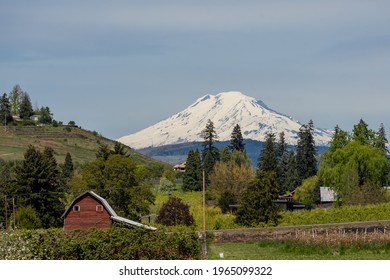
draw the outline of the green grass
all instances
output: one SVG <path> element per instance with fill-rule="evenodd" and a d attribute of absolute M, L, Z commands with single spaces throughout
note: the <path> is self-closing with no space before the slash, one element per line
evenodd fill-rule
<path fill-rule="evenodd" d="M 74 127 L 70 128 L 63 126 L 54 127 L 52 126 L 44 126 L 40 127 L 8 127 L 6 131 L 2 127 L 0 130 L 0 158 L 9 161 L 22 160 L 29 145 L 33 145 L 39 149 L 44 149 L 44 147 L 50 147 L 54 149 L 56 158 L 58 163 L 63 163 L 66 155 L 69 152 L 72 156 L 73 162 L 77 165 L 83 165 L 96 159 L 96 152 L 99 148 L 99 143 L 105 144 L 112 148 L 114 145 L 115 141 L 103 137 L 93 132 L 79 128 Z M 132 158 L 139 164 L 147 166 L 153 170 L 162 170 L 165 168 L 171 168 L 170 165 L 152 159 L 132 150 L 129 151 Z"/>
<path fill-rule="evenodd" d="M 291 240 L 284 240 L 272 241 L 269 240 L 265 241 L 256 241 L 236 243 L 226 243 L 210 244 L 208 247 L 208 256 L 210 260 L 218 260 L 222 259 L 231 260 L 390 260 L 390 242 L 380 242 L 363 244 L 359 243 L 346 245 L 342 244 L 329 246 L 325 244 L 314 244 L 308 245 L 302 242 Z M 223 253 L 223 258 L 219 255 Z"/>

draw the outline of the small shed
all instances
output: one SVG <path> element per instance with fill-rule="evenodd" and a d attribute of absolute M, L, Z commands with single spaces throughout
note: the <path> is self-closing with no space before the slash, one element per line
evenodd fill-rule
<path fill-rule="evenodd" d="M 133 227 L 140 227 L 151 230 L 156 230 L 156 228 L 139 223 L 119 216 L 115 212 L 105 199 L 98 195 L 92 191 L 87 191 L 82 194 L 73 200 L 70 206 L 66 210 L 62 217 L 64 218 L 64 231 L 66 232 L 79 229 L 98 228 L 96 229 L 109 229 L 115 221 Z"/>

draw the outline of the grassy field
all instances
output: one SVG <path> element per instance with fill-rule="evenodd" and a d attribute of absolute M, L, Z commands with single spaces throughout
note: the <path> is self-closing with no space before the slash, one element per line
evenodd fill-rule
<path fill-rule="evenodd" d="M 38 148 L 50 147 L 54 149 L 56 158 L 58 163 L 63 163 L 67 152 L 69 152 L 72 156 L 73 161 L 75 165 L 82 165 L 96 159 L 96 152 L 99 147 L 99 143 L 105 144 L 112 148 L 115 142 L 114 141 L 103 137 L 94 132 L 75 127 L 60 126 L 56 127 L 50 126 L 44 126 L 40 127 L 36 126 L 26 127 L 9 127 L 0 129 L 0 158 L 7 161 L 22 160 L 29 145 L 33 145 Z M 131 156 L 136 162 L 156 169 L 163 168 L 171 168 L 168 164 L 162 163 L 147 157 L 133 150 L 129 149 Z"/>
<path fill-rule="evenodd" d="M 208 245 L 208 256 L 210 260 L 219 260 L 223 259 L 230 260 L 390 260 L 390 241 L 380 242 L 374 242 L 366 243 L 358 242 L 350 244 L 339 244 L 329 245 L 325 243 L 321 244 L 307 244 L 301 241 L 287 240 L 278 240 L 274 241 L 267 240 L 263 241 L 257 241 L 234 243 L 216 243 Z"/>

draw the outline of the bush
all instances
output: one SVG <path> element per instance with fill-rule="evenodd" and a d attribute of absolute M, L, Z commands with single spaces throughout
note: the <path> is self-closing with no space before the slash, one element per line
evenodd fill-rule
<path fill-rule="evenodd" d="M 162 207 L 156 219 L 156 222 L 168 226 L 184 225 L 189 226 L 194 225 L 194 219 L 189 210 L 189 206 L 187 204 L 183 203 L 181 199 L 176 197 L 170 197 L 168 201 Z"/>
<path fill-rule="evenodd" d="M 45 230 L 0 232 L 0 259 L 7 260 L 5 259 L 18 260 L 25 259 L 48 260 L 140 260 L 199 259 L 199 251 L 198 238 L 195 232 L 167 234 L 161 231 L 154 232 L 141 229 L 134 229 L 115 227 L 108 230 L 98 230 L 94 229 L 79 231 L 74 231 L 66 235 L 62 229 L 53 229 Z"/>

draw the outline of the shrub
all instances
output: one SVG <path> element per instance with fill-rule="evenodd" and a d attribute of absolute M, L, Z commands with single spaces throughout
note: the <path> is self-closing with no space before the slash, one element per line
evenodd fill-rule
<path fill-rule="evenodd" d="M 170 197 L 168 201 L 162 207 L 157 217 L 156 222 L 168 226 L 173 226 L 182 224 L 188 226 L 194 225 L 194 219 L 189 210 L 189 206 L 187 204 L 183 203 L 181 199 L 176 197 Z"/>
<path fill-rule="evenodd" d="M 141 229 L 132 229 L 119 227 L 115 227 L 108 230 L 101 230 L 93 229 L 80 231 L 76 231 L 66 234 L 62 229 L 58 229 L 0 232 L 0 259 L 22 260 L 20 259 L 52 260 L 142 260 L 195 259 L 199 259 L 199 251 L 198 238 L 195 232 L 185 233 L 178 232 L 173 234 L 167 234 L 161 231 L 149 231 Z"/>

